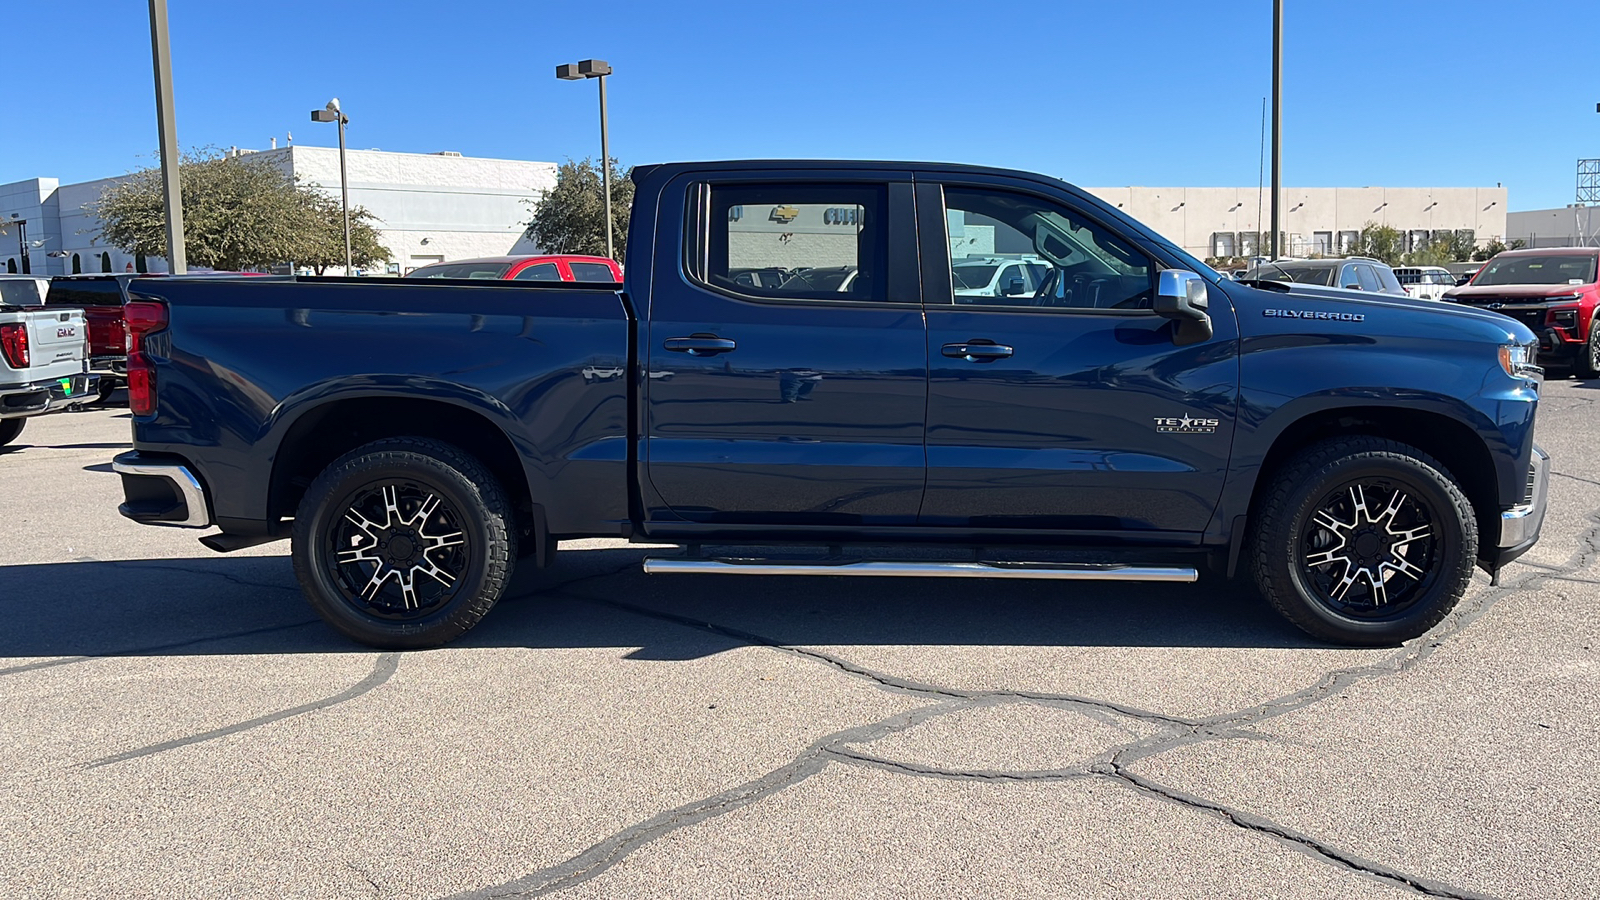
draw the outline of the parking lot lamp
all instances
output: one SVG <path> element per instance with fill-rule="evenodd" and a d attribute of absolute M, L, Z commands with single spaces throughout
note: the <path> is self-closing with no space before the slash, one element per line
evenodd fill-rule
<path fill-rule="evenodd" d="M 345 250 L 345 276 L 353 275 L 349 210 L 348 184 L 346 156 L 345 128 L 349 120 L 343 113 L 338 98 L 332 98 L 323 109 L 311 111 L 312 122 L 336 122 L 338 126 L 338 133 L 343 224 L 343 231 Z"/>
<path fill-rule="evenodd" d="M 607 109 L 605 76 L 612 74 L 612 68 L 606 61 L 591 59 L 574 64 L 559 65 L 556 70 L 557 78 L 563 80 L 582 80 L 590 78 L 598 79 L 600 112 L 600 125 L 606 244 L 607 257 L 614 259 L 612 206 L 608 141 Z"/>
<path fill-rule="evenodd" d="M 1271 237 L 1272 243 L 1271 258 L 1276 261 L 1282 254 L 1280 245 L 1281 225 L 1280 221 L 1282 197 L 1281 164 L 1281 124 L 1282 102 L 1281 92 L 1282 70 L 1282 39 L 1283 5 L 1282 0 L 1274 0 L 1273 10 L 1272 73 L 1272 108 L 1271 217 Z"/>

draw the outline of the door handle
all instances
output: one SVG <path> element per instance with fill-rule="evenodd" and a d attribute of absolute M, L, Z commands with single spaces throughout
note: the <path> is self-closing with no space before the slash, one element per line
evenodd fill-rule
<path fill-rule="evenodd" d="M 698 357 L 714 355 L 735 350 L 737 345 L 735 341 L 718 337 L 712 334 L 697 334 L 689 337 L 668 338 L 664 342 L 665 349 L 669 351 L 682 352 Z"/>
<path fill-rule="evenodd" d="M 995 343 L 986 339 L 977 339 L 967 342 L 943 344 L 942 353 L 945 357 L 965 359 L 970 362 L 987 362 L 1013 356 L 1014 350 L 1012 346 Z"/>

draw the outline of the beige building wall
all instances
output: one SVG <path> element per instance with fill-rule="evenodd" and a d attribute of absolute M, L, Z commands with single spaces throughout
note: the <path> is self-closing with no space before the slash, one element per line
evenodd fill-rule
<path fill-rule="evenodd" d="M 1387 225 L 1414 235 L 1413 240 L 1425 240 L 1435 232 L 1471 230 L 1480 245 L 1506 236 L 1507 192 L 1504 187 L 1478 188 L 1283 188 L 1282 225 L 1288 255 L 1306 256 L 1323 248 L 1317 240 L 1319 233 L 1332 242 L 1325 251 L 1336 253 L 1341 248 L 1340 235 L 1359 232 L 1367 223 Z M 1253 188 L 1120 187 L 1084 189 L 1138 219 L 1195 256 L 1252 255 L 1255 235 L 1270 228 L 1270 196 Z M 1233 253 L 1225 253 L 1228 235 L 1232 236 Z"/>

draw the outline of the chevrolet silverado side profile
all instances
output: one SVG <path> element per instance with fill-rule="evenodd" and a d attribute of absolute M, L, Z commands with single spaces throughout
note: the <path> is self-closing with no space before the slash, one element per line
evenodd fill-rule
<path fill-rule="evenodd" d="M 123 515 L 141 523 L 220 529 L 200 540 L 218 552 L 289 537 L 295 574 L 311 604 L 334 628 L 367 645 L 395 648 L 438 646 L 475 626 L 499 599 L 519 559 L 547 566 L 563 538 L 610 537 L 681 546 L 643 560 L 646 573 L 1190 582 L 1247 568 L 1264 595 L 1292 624 L 1325 641 L 1381 646 L 1422 635 L 1455 607 L 1477 566 L 1494 575 L 1539 538 L 1549 462 L 1533 440 L 1541 377 L 1533 333 L 1514 319 L 1457 305 L 1305 285 L 1233 282 L 1092 195 L 1052 178 L 991 168 L 926 163 L 748 161 L 639 166 L 621 290 L 612 285 L 462 281 L 146 279 L 130 284 L 128 373 L 134 449 L 114 459 L 124 487 Z M 952 269 L 974 256 L 1038 260 L 1027 289 L 963 294 Z M 788 273 L 780 280 L 739 277 L 756 270 Z"/>

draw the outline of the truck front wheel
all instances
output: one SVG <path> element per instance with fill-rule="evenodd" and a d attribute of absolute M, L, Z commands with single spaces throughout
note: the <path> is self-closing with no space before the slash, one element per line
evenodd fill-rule
<path fill-rule="evenodd" d="M 364 445 L 335 460 L 310 485 L 297 511 L 291 539 L 295 574 L 310 604 L 331 626 L 358 642 L 383 649 L 410 649 L 443 645 L 476 625 L 499 599 L 510 579 L 516 547 L 510 501 L 495 478 L 476 458 L 449 444 L 424 438 L 393 438 Z"/>
<path fill-rule="evenodd" d="M 1337 643 L 1372 646 L 1391 645 L 1419 636 L 1440 622 L 1456 605 L 1470 582 L 1479 539 L 1471 505 L 1445 467 L 1415 448 L 1382 438 L 1364 436 L 1329 440 L 1305 449 L 1278 472 L 1259 508 L 1254 531 L 1253 569 L 1258 585 L 1275 608 L 1292 623 L 1317 638 Z"/>

